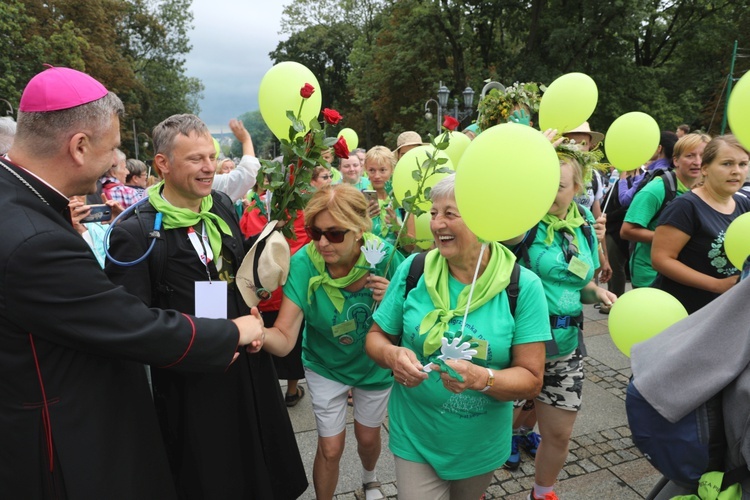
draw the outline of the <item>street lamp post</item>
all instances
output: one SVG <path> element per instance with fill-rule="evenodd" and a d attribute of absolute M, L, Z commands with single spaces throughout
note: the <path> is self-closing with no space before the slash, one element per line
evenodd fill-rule
<path fill-rule="evenodd" d="M 437 94 L 437 101 L 430 99 L 425 103 L 425 118 L 428 120 L 432 119 L 432 114 L 429 110 L 429 102 L 435 102 L 437 109 L 437 133 L 439 134 L 441 130 L 443 112 L 448 109 L 450 91 L 440 80 L 440 85 Z M 454 98 L 453 107 L 453 116 L 460 122 L 473 114 L 473 98 L 475 93 L 471 87 L 468 87 L 462 92 L 464 109 L 463 111 L 459 110 L 459 102 L 457 98 Z"/>

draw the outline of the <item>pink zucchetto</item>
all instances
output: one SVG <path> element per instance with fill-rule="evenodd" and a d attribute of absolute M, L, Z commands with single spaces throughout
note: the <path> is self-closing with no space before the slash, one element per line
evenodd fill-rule
<path fill-rule="evenodd" d="M 49 67 L 31 79 L 24 90 L 20 101 L 19 112 L 47 112 L 68 109 L 95 101 L 107 95 L 108 91 L 102 84 L 90 76 L 77 70 L 63 67 Z"/>

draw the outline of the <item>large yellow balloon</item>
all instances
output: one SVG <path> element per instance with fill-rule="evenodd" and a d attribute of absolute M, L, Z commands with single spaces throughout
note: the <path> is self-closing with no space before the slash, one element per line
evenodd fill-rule
<path fill-rule="evenodd" d="M 510 239 L 524 233 L 539 222 L 551 207 L 559 187 L 560 172 L 559 161 L 553 146 L 540 132 L 526 125 L 508 123 L 491 127 L 473 140 L 462 156 L 456 172 L 455 191 L 458 208 L 465 223 L 479 238 L 489 241 Z"/>
<path fill-rule="evenodd" d="M 428 249 L 434 244 L 434 237 L 430 228 L 430 223 L 431 217 L 430 213 L 423 213 L 416 219 L 415 226 L 416 234 L 415 236 L 417 241 L 416 244 L 420 249 Z"/>
<path fill-rule="evenodd" d="M 612 165 L 620 171 L 629 171 L 638 168 L 650 159 L 654 154 L 659 144 L 660 134 L 658 123 L 649 115 L 641 112 L 631 112 L 620 116 L 613 122 L 607 132 L 604 145 L 607 158 Z"/>
<path fill-rule="evenodd" d="M 732 264 L 738 269 L 742 270 L 745 261 L 750 255 L 750 213 L 746 213 L 736 218 L 728 227 L 725 234 L 724 247 L 727 257 Z"/>
<path fill-rule="evenodd" d="M 539 114 L 540 130 L 557 129 L 560 134 L 574 129 L 582 123 L 588 120 L 595 110 L 598 99 L 598 89 L 593 79 L 584 73 L 569 73 L 561 76 L 551 83 L 544 93 L 540 105 Z"/>
<path fill-rule="evenodd" d="M 287 111 L 291 111 L 296 118 L 303 100 L 305 101 L 300 118 L 307 128 L 310 121 L 318 118 L 322 104 L 320 86 L 314 74 L 305 65 L 289 61 L 277 64 L 267 71 L 261 81 L 258 92 L 259 108 L 264 121 L 275 136 L 279 139 L 289 139 L 290 129 L 292 123 L 287 116 Z M 301 97 L 300 90 L 307 82 L 316 88 L 314 93 L 306 100 Z"/>
<path fill-rule="evenodd" d="M 454 166 L 457 166 L 461 157 L 470 143 L 471 143 L 471 139 L 465 134 L 458 132 L 450 132 L 448 149 L 444 150 L 452 162 Z M 442 133 L 436 137 L 435 142 L 436 144 L 443 141 L 446 133 Z"/>
<path fill-rule="evenodd" d="M 422 169 L 422 165 L 428 158 L 427 154 L 434 154 L 435 148 L 430 145 L 426 145 L 416 147 L 403 155 L 397 164 L 392 179 L 393 195 L 400 204 L 409 190 L 411 195 L 415 195 L 418 187 L 418 181 L 414 179 L 413 174 L 415 170 Z M 425 183 L 425 188 L 434 186 L 438 181 L 448 175 L 447 173 L 437 173 L 429 177 Z M 445 158 L 449 161 L 440 166 L 453 170 L 454 166 L 446 153 L 440 150 L 435 157 Z M 427 200 L 419 205 L 422 210 L 428 210 L 431 203 Z"/>
<path fill-rule="evenodd" d="M 727 108 L 727 117 L 732 132 L 745 148 L 750 148 L 750 74 L 746 73 L 737 83 L 734 87 L 729 97 Z"/>
<path fill-rule="evenodd" d="M 358 148 L 358 135 L 353 129 L 349 128 L 344 128 L 338 133 L 337 137 L 344 137 L 348 148 L 350 152 Z"/>
<path fill-rule="evenodd" d="M 654 288 L 637 288 L 622 295 L 613 305 L 609 315 L 608 325 L 611 337 L 617 348 L 629 358 L 631 347 L 635 344 L 649 339 L 675 323 L 688 316 L 686 309 L 676 298 L 664 291 Z"/>

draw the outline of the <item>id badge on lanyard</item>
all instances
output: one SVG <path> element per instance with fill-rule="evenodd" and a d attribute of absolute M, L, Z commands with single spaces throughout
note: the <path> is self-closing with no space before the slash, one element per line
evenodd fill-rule
<path fill-rule="evenodd" d="M 203 225 L 200 238 L 192 227 L 188 228 L 188 237 L 199 259 L 204 266 L 206 270 L 208 281 L 195 281 L 195 316 L 204 318 L 227 319 L 227 282 L 220 280 L 211 280 L 208 264 L 213 261 L 214 257 L 208 238 Z"/>

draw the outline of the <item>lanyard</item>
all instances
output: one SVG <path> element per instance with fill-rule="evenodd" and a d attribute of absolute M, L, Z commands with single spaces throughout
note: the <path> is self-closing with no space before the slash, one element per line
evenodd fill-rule
<path fill-rule="evenodd" d="M 200 260 L 206 268 L 209 281 L 211 281 L 208 264 L 213 261 L 214 257 L 203 223 L 201 226 L 201 235 L 200 240 L 197 234 L 193 227 L 188 227 L 188 238 L 197 254 Z"/>

